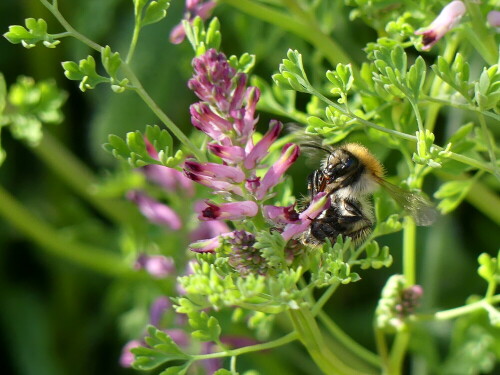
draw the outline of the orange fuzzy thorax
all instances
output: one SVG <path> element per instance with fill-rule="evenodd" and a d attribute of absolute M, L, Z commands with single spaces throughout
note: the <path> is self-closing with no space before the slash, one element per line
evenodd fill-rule
<path fill-rule="evenodd" d="M 366 168 L 369 172 L 378 179 L 383 178 L 384 174 L 384 169 L 382 165 L 370 152 L 366 147 L 360 144 L 356 143 L 351 143 L 341 146 L 355 156 Z"/>

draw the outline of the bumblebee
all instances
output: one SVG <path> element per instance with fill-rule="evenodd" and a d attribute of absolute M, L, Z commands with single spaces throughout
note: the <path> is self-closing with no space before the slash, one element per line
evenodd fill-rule
<path fill-rule="evenodd" d="M 313 172 L 308 179 L 309 200 L 322 191 L 330 195 L 331 206 L 314 219 L 308 231 L 303 237 L 302 242 L 309 245 L 318 245 L 324 242 L 328 238 L 333 244 L 339 234 L 351 238 L 354 243 L 359 243 L 366 239 L 371 232 L 374 222 L 373 208 L 370 197 L 380 185 L 385 188 L 395 201 L 403 207 L 415 220 L 417 225 L 426 226 L 432 224 L 436 218 L 437 213 L 432 204 L 422 196 L 405 190 L 388 182 L 384 177 L 384 169 L 381 163 L 370 153 L 366 147 L 356 143 L 349 143 L 336 148 L 329 149 L 315 144 L 304 144 L 303 146 L 321 150 L 329 154 L 322 163 L 321 167 Z"/>

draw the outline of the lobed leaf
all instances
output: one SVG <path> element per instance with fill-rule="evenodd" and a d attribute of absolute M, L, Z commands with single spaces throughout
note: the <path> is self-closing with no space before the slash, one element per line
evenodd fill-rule
<path fill-rule="evenodd" d="M 97 74 L 96 69 L 96 64 L 94 58 L 90 55 L 85 59 L 80 60 L 78 64 L 74 62 L 70 61 L 63 62 L 62 65 L 65 71 L 63 72 L 68 79 L 73 80 L 81 81 L 79 85 L 80 90 L 84 92 L 88 89 L 93 89 L 99 84 L 105 82 L 110 82 L 110 79 Z"/>
<path fill-rule="evenodd" d="M 192 336 L 203 342 L 218 342 L 221 332 L 221 328 L 217 319 L 212 316 L 208 316 L 206 312 L 202 311 L 200 312 L 196 311 L 188 314 L 189 319 L 188 320 L 189 325 L 196 330 L 192 334 Z"/>
<path fill-rule="evenodd" d="M 54 38 L 53 35 L 47 33 L 47 24 L 45 20 L 41 19 L 27 18 L 25 21 L 26 28 L 22 26 L 16 25 L 10 26 L 8 31 L 3 35 L 10 43 L 17 44 L 21 43 L 26 48 L 33 48 L 38 42 L 42 42 L 47 48 L 53 48 L 61 42 Z"/>

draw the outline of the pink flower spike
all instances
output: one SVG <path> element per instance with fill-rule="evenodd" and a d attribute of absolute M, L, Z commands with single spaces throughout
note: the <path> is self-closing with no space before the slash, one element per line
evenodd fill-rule
<path fill-rule="evenodd" d="M 330 206 L 331 201 L 329 196 L 326 192 L 321 192 L 316 195 L 311 202 L 308 208 L 299 214 L 299 218 L 300 222 L 295 224 L 290 224 L 286 225 L 282 233 L 282 237 L 287 241 L 299 234 L 305 231 L 311 224 L 314 219 L 322 212 Z"/>
<path fill-rule="evenodd" d="M 287 224 L 296 223 L 299 219 L 299 214 L 294 210 L 295 204 L 285 207 L 280 207 L 276 206 L 268 205 L 263 206 L 263 213 L 266 218 L 272 221 L 277 224 Z"/>
<path fill-rule="evenodd" d="M 276 120 L 271 120 L 270 124 L 270 128 L 264 136 L 253 148 L 245 159 L 244 163 L 244 167 L 250 170 L 255 168 L 256 164 L 262 160 L 267 154 L 270 146 L 277 138 L 283 127 L 282 123 Z"/>
<path fill-rule="evenodd" d="M 199 214 L 198 218 L 201 220 L 238 220 L 255 216 L 258 212 L 258 205 L 252 201 L 244 201 L 225 203 L 217 205 L 209 201 L 205 201 L 203 206 L 195 208 Z"/>
<path fill-rule="evenodd" d="M 466 7 L 462 1 L 452 1 L 444 7 L 440 13 L 429 26 L 421 30 L 415 32 L 416 35 L 423 35 L 422 41 L 423 45 L 422 50 L 429 50 L 435 44 L 450 30 L 457 24 L 466 11 Z"/>
<path fill-rule="evenodd" d="M 183 226 L 180 218 L 175 211 L 166 205 L 157 201 L 154 199 L 144 194 L 137 191 L 132 191 L 127 194 L 128 198 L 137 204 L 140 211 L 148 220 L 155 224 L 167 226 L 173 230 L 178 230 Z"/>
<path fill-rule="evenodd" d="M 192 252 L 205 253 L 209 252 L 212 253 L 217 248 L 221 245 L 220 238 L 220 236 L 217 236 L 209 239 L 201 240 L 194 242 L 189 245 L 189 250 L 194 251 Z"/>
<path fill-rule="evenodd" d="M 171 257 L 167 257 L 160 255 L 152 255 L 140 254 L 135 264 L 135 269 L 140 270 L 142 269 L 149 273 L 152 276 L 159 279 L 164 278 L 172 274 L 175 270 L 175 265 L 173 260 Z"/>
<path fill-rule="evenodd" d="M 300 153 L 300 149 L 297 145 L 289 143 L 284 146 L 282 150 L 282 155 L 278 160 L 268 171 L 263 178 L 259 187 L 256 192 L 256 197 L 260 200 L 264 198 L 270 188 L 274 187 L 279 181 L 282 176 L 286 171 L 295 161 L 298 157 Z"/>
<path fill-rule="evenodd" d="M 493 27 L 499 28 L 500 26 L 500 11 L 490 11 L 487 16 L 488 23 Z"/>
<path fill-rule="evenodd" d="M 245 174 L 238 168 L 214 163 L 199 163 L 191 160 L 187 160 L 184 164 L 185 170 L 194 174 L 213 178 L 215 180 L 219 181 L 223 181 L 231 183 L 239 183 L 243 182 L 245 178 Z"/>
<path fill-rule="evenodd" d="M 135 359 L 133 354 L 131 353 L 131 349 L 143 346 L 142 342 L 138 340 L 133 340 L 128 342 L 124 345 L 119 361 L 120 365 L 125 368 L 130 368 Z"/>
<path fill-rule="evenodd" d="M 235 163 L 233 164 L 239 163 L 243 160 L 245 156 L 245 152 L 241 147 L 237 146 L 225 146 L 211 143 L 207 145 L 208 150 L 223 160 L 228 163 Z"/>

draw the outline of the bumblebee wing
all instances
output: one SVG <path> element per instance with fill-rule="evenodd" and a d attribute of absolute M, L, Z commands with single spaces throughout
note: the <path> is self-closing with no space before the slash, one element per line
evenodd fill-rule
<path fill-rule="evenodd" d="M 427 199 L 421 195 L 403 189 L 387 181 L 382 179 L 380 183 L 397 203 L 401 206 L 414 218 L 417 225 L 420 226 L 429 226 L 437 219 L 438 213 L 433 204 Z"/>

